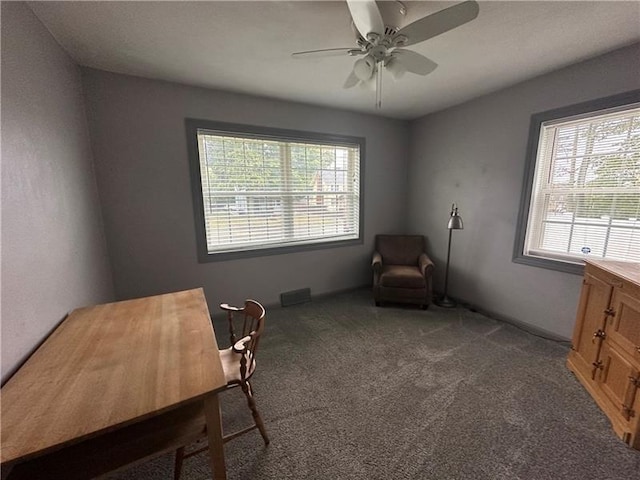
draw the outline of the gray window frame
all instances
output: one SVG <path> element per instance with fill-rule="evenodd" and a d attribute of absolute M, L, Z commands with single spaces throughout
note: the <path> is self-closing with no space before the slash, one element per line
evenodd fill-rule
<path fill-rule="evenodd" d="M 536 257 L 523 254 L 534 180 L 540 133 L 543 122 L 565 118 L 577 115 L 593 113 L 606 109 L 625 106 L 640 102 L 640 89 L 609 96 L 534 114 L 531 117 L 526 155 L 525 168 L 516 231 L 512 261 L 516 263 L 575 274 L 583 275 L 584 265 L 574 263 L 561 260 Z"/>
<path fill-rule="evenodd" d="M 364 244 L 364 194 L 365 138 L 361 137 L 267 127 L 190 118 L 185 119 L 190 177 L 194 215 L 198 263 L 203 263 L 284 254 Z M 232 252 L 208 253 L 206 237 L 204 208 L 202 190 L 197 132 L 199 128 L 216 131 L 230 135 L 253 136 L 275 140 L 303 141 L 329 145 L 342 144 L 358 145 L 360 150 L 359 205 L 359 235 L 357 239 L 331 241 L 302 245 L 291 245 Z"/>

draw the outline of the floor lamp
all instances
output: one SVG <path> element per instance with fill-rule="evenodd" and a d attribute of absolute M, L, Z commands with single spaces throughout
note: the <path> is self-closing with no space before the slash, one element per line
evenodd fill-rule
<path fill-rule="evenodd" d="M 445 274 L 445 280 L 443 296 L 439 299 L 435 301 L 436 305 L 447 308 L 452 308 L 456 306 L 456 302 L 448 297 L 447 293 L 448 291 L 448 282 L 450 258 L 451 247 L 452 231 L 455 230 L 459 230 L 463 229 L 463 223 L 462 219 L 458 213 L 458 209 L 454 202 L 451 209 L 450 218 L 447 226 L 449 233 L 447 259 Z"/>

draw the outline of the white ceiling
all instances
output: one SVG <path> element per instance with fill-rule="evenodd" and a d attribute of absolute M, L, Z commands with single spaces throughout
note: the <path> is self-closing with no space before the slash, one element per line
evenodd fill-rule
<path fill-rule="evenodd" d="M 480 1 L 480 13 L 475 20 L 410 48 L 437 62 L 440 66 L 427 77 L 408 74 L 396 83 L 387 72 L 384 78 L 382 110 L 375 110 L 375 92 L 358 87 L 347 90 L 341 88 L 356 59 L 348 56 L 293 60 L 291 53 L 305 50 L 356 46 L 348 8 L 345 1 L 169 2 L 91 2 L 29 2 L 31 8 L 63 47 L 79 64 L 104 70 L 195 85 L 340 108 L 405 119 L 415 118 L 579 61 L 640 41 L 640 2 L 600 1 L 534 1 Z M 379 2 L 386 24 L 400 22 L 399 26 L 459 2 L 405 2 L 408 11 L 404 19 L 398 14 L 396 2 Z"/>

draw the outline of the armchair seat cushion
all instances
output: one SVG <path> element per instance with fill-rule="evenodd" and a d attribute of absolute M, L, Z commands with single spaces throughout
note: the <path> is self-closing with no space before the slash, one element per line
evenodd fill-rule
<path fill-rule="evenodd" d="M 426 288 L 426 283 L 424 277 L 416 266 L 402 265 L 383 265 L 380 277 L 380 285 L 383 287 L 406 288 Z"/>

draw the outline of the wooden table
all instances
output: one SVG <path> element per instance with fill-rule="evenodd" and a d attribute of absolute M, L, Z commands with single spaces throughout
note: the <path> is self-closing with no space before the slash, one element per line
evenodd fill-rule
<path fill-rule="evenodd" d="M 2 404 L 0 458 L 4 478 L 12 466 L 9 478 L 62 478 L 66 480 L 91 478 L 186 444 L 200 436 L 206 423 L 210 448 L 210 464 L 216 480 L 226 479 L 220 413 L 217 392 L 226 385 L 204 293 L 201 288 L 186 291 L 77 309 L 72 312 L 6 384 L 0 392 Z"/>

